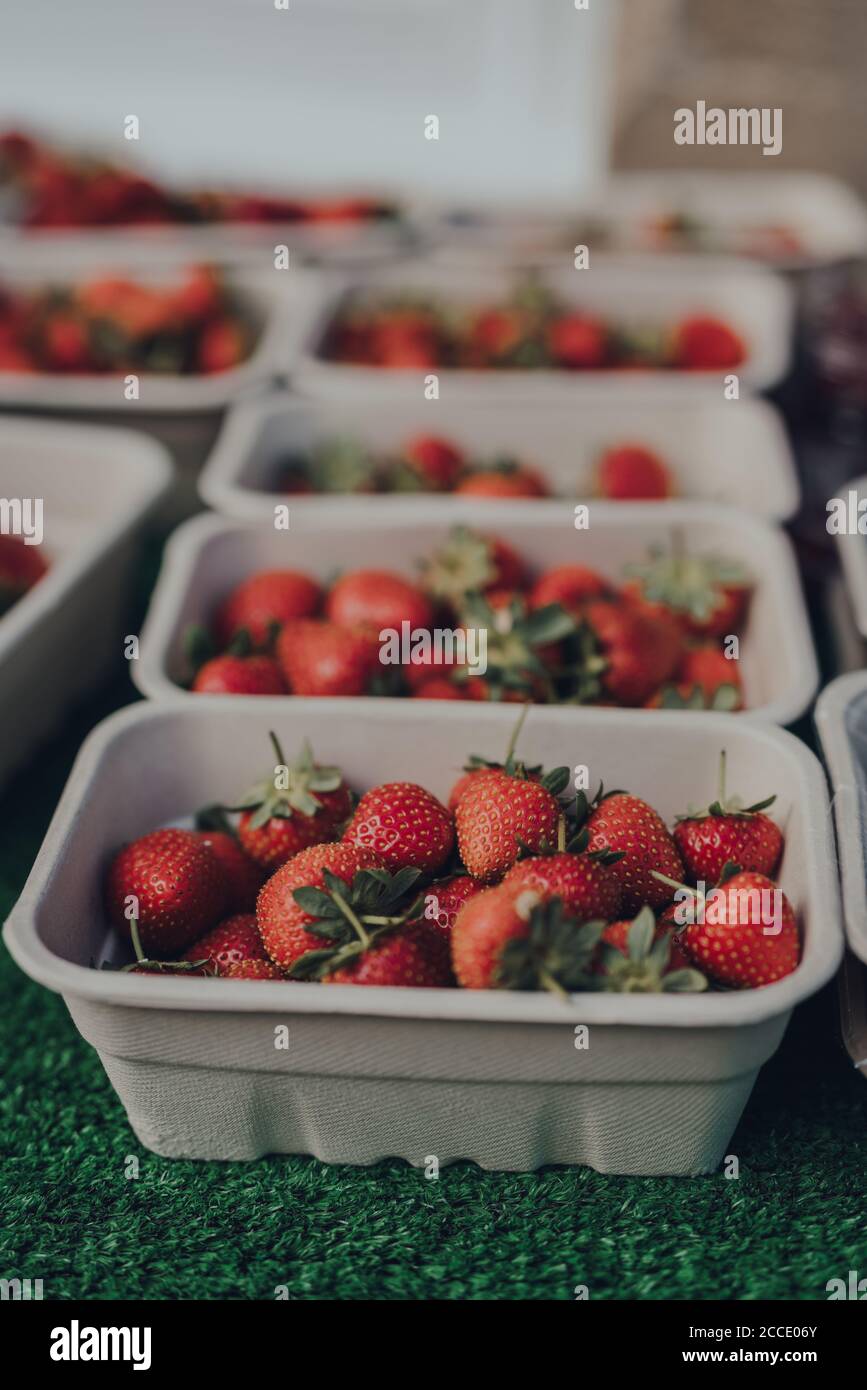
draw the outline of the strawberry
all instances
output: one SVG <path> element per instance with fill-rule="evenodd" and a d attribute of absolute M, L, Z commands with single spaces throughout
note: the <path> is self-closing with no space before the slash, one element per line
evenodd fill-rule
<path fill-rule="evenodd" d="M 579 565 L 565 564 L 546 571 L 531 588 L 528 601 L 531 611 L 556 603 L 575 617 L 580 617 L 587 602 L 592 599 L 610 596 L 612 587 L 594 571 Z"/>
<path fill-rule="evenodd" d="M 467 667 L 455 674 L 458 681 L 465 680 L 471 697 L 524 702 L 529 699 L 544 701 L 556 698 L 551 675 L 561 663 L 560 641 L 575 632 L 575 621 L 556 603 L 528 612 L 523 596 L 506 597 L 506 607 L 494 608 L 489 595 L 470 594 L 461 606 L 461 617 L 465 627 L 487 631 L 487 672 L 484 678 L 470 676 Z"/>
<path fill-rule="evenodd" d="M 230 965 L 251 960 L 266 960 L 266 954 L 257 928 L 255 914 L 240 913 L 229 917 L 220 922 L 184 952 L 181 959 L 192 962 L 207 960 L 215 965 L 219 974 L 224 974 Z"/>
<path fill-rule="evenodd" d="M 288 764 L 276 736 L 271 732 L 270 736 L 277 762 L 272 776 L 252 787 L 231 810 L 242 811 L 237 832 L 243 849 L 257 863 L 271 874 L 301 849 L 338 838 L 338 825 L 347 818 L 351 809 L 351 796 L 339 768 L 315 764 L 309 743 L 305 739 L 295 763 Z"/>
<path fill-rule="evenodd" d="M 336 914 L 330 936 L 316 925 L 334 907 L 333 886 L 330 899 L 323 891 L 320 899 L 306 899 L 312 911 L 305 910 L 303 890 L 325 890 L 327 883 L 326 875 L 343 883 L 346 890 L 351 886 L 357 873 L 365 869 L 381 869 L 381 861 L 375 853 L 340 842 L 307 846 L 269 877 L 257 899 L 256 916 L 262 942 L 271 960 L 284 970 L 289 970 L 306 953 L 334 944 L 342 936 L 341 913 Z M 301 900 L 296 899 L 295 892 L 301 892 Z"/>
<path fill-rule="evenodd" d="M 611 923 L 603 929 L 596 969 L 604 978 L 603 988 L 617 992 L 670 992 L 699 991 L 707 988 L 707 981 L 703 975 L 691 968 L 689 959 L 675 943 L 671 930 L 666 924 L 655 922 L 652 911 L 644 906 L 633 921 L 623 920 Z"/>
<path fill-rule="evenodd" d="M 546 335 L 547 350 L 556 365 L 568 369 L 598 369 L 606 365 L 610 344 L 608 327 L 601 321 L 575 312 L 557 317 L 549 324 Z"/>
<path fill-rule="evenodd" d="M 23 539 L 15 535 L 0 533 L 0 616 L 46 573 L 47 566 L 37 546 L 27 545 Z"/>
<path fill-rule="evenodd" d="M 228 645 L 239 631 L 246 631 L 255 648 L 268 648 L 276 630 L 290 620 L 310 617 L 317 613 L 323 600 L 319 584 L 304 574 L 287 570 L 259 572 L 238 584 L 223 602 L 216 615 L 215 630 L 217 640 L 224 646 Z"/>
<path fill-rule="evenodd" d="M 451 812 L 424 788 L 410 782 L 394 782 L 373 788 L 362 796 L 343 837 L 344 843 L 375 852 L 388 869 L 416 868 L 427 874 L 435 873 L 448 861 L 454 845 L 454 819 Z"/>
<path fill-rule="evenodd" d="M 433 611 L 429 599 L 413 584 L 398 575 L 386 571 L 358 570 L 350 573 L 337 580 L 326 599 L 325 614 L 330 621 L 349 628 L 368 628 L 378 634 L 382 629 L 390 628 L 400 632 L 402 623 L 409 622 L 411 629 L 426 629 L 433 625 Z"/>
<path fill-rule="evenodd" d="M 504 759 L 502 763 L 485 759 L 474 754 L 469 756 L 461 776 L 451 789 L 447 804 L 450 811 L 455 812 L 459 801 L 467 789 L 483 776 L 505 772 L 511 775 L 520 775 L 534 781 L 541 781 L 542 769 L 539 765 L 528 768 L 516 758 L 515 752 L 530 706 L 526 703 L 511 733 Z"/>
<path fill-rule="evenodd" d="M 232 963 L 219 972 L 223 978 L 256 980 L 269 979 L 285 979 L 283 973 L 271 960 L 247 958 L 243 960 Z"/>
<path fill-rule="evenodd" d="M 745 808 L 738 797 L 726 798 L 725 777 L 725 752 L 720 757 L 718 798 L 703 810 L 689 809 L 687 813 L 677 817 L 673 837 L 680 853 L 688 880 L 694 882 L 717 883 L 726 864 L 732 862 L 742 869 L 771 877 L 776 872 L 785 841 L 779 827 L 763 812 L 776 801 L 775 795 Z"/>
<path fill-rule="evenodd" d="M 556 897 L 561 899 L 567 911 L 581 920 L 600 919 L 609 923 L 619 910 L 622 893 L 615 863 L 607 861 L 607 856 L 596 856 L 588 853 L 563 851 L 519 859 L 503 878 L 503 884 L 538 892 L 545 898 Z"/>
<path fill-rule="evenodd" d="M 461 776 L 451 789 L 447 804 L 449 809 L 454 813 L 465 792 L 481 778 L 495 776 L 501 772 L 502 768 L 496 764 L 469 767 Z"/>
<path fill-rule="evenodd" d="M 515 552 L 503 540 L 474 533 L 463 527 L 454 527 L 446 543 L 424 564 L 422 582 L 424 588 L 433 598 L 458 605 L 468 593 L 500 588 L 522 589 L 526 582 L 526 572 L 523 563 Z"/>
<path fill-rule="evenodd" d="M 683 945 L 691 960 L 718 984 L 734 988 L 754 988 L 772 983 L 793 972 L 798 965 L 800 954 L 799 932 L 793 908 L 784 894 L 763 873 L 739 872 L 728 878 L 697 903 L 696 918 L 681 933 Z"/>
<path fill-rule="evenodd" d="M 257 895 L 263 880 L 262 870 L 242 849 L 234 835 L 227 830 L 206 827 L 212 808 L 197 815 L 197 825 L 202 827 L 195 832 L 202 841 L 209 846 L 223 873 L 226 889 L 226 910 L 233 915 L 253 912 Z"/>
<path fill-rule="evenodd" d="M 465 691 L 447 677 L 431 677 L 411 690 L 411 698 L 422 699 L 449 700 L 461 700 L 467 697 Z"/>
<path fill-rule="evenodd" d="M 538 473 L 531 469 L 509 460 L 503 460 L 490 467 L 476 469 L 468 472 L 454 489 L 455 495 L 478 496 L 490 498 L 517 498 L 544 497 L 549 495 L 549 489 Z"/>
<path fill-rule="evenodd" d="M 680 656 L 682 643 L 675 624 L 624 604 L 603 600 L 594 600 L 585 606 L 585 648 L 580 665 L 579 695 L 583 699 L 593 699 L 605 694 L 621 705 L 640 706 L 673 674 Z"/>
<path fill-rule="evenodd" d="M 548 989 L 561 995 L 588 986 L 593 957 L 602 929 L 602 922 L 581 923 L 566 911 L 559 899 L 543 900 L 539 893 L 503 884 L 473 896 L 460 910 L 451 935 L 452 964 L 459 984 L 466 988 Z"/>
<path fill-rule="evenodd" d="M 106 904 L 110 921 L 122 934 L 131 935 L 130 923 L 125 914 L 126 899 L 131 896 L 137 899 L 136 919 L 142 944 L 152 954 L 159 955 L 181 950 L 210 929 L 224 913 L 226 902 L 226 884 L 222 870 L 209 846 L 193 831 L 169 828 L 154 831 L 126 845 L 116 853 L 109 867 L 106 880 Z"/>
<path fill-rule="evenodd" d="M 728 657 L 724 651 L 714 643 L 705 643 L 687 649 L 683 652 L 676 674 L 679 683 L 699 687 L 710 706 L 719 708 L 718 693 L 724 690 L 730 692 L 725 701 L 726 707 L 731 710 L 743 708 L 743 690 L 738 658 Z"/>
<path fill-rule="evenodd" d="M 425 488 L 435 491 L 449 491 L 453 488 L 464 465 L 464 456 L 458 448 L 447 440 L 431 435 L 421 435 L 406 441 L 400 452 L 401 460 Z"/>
<path fill-rule="evenodd" d="M 531 853 L 556 840 L 561 808 L 552 786 L 562 791 L 566 769 L 556 769 L 541 782 L 530 781 L 525 775 L 511 775 L 505 771 L 475 778 L 462 794 L 457 804 L 455 819 L 460 856 L 467 870 L 473 877 L 486 882 L 496 881 L 515 863 L 523 847 Z"/>
<path fill-rule="evenodd" d="M 414 922 L 401 929 L 383 933 L 365 950 L 323 976 L 323 983 L 377 986 L 394 986 L 424 988 L 440 988 L 454 985 L 448 940 L 424 922 Z"/>
<path fill-rule="evenodd" d="M 656 869 L 676 881 L 683 878 L 683 866 L 678 849 L 663 820 L 648 803 L 628 793 L 619 791 L 603 795 L 601 787 L 586 819 L 590 851 L 605 851 L 622 856 L 613 866 L 622 888 L 621 908 L 627 914 L 636 913 L 645 903 L 656 910 L 665 906 L 673 899 L 671 890 L 653 876 Z M 579 822 L 584 814 L 583 793 L 579 793 Z"/>
<path fill-rule="evenodd" d="M 743 341 L 727 324 L 708 315 L 698 315 L 684 320 L 675 328 L 672 354 L 675 365 L 682 370 L 724 370 L 737 367 L 745 360 L 746 350 Z"/>
<path fill-rule="evenodd" d="M 678 539 L 670 553 L 654 547 L 648 561 L 628 566 L 632 582 L 625 591 L 646 603 L 667 608 L 682 624 L 686 630 L 699 636 L 720 637 L 736 633 L 744 621 L 752 583 L 743 566 L 738 562 L 710 554 L 699 556 L 686 553 Z"/>
<path fill-rule="evenodd" d="M 244 326 L 236 320 L 224 315 L 212 319 L 202 327 L 196 348 L 195 371 L 208 374 L 226 371 L 236 366 L 248 356 L 249 350 L 248 334 Z"/>
<path fill-rule="evenodd" d="M 43 365 L 46 370 L 60 372 L 86 372 L 92 368 L 88 329 L 85 322 L 69 312 L 60 311 L 46 318 L 42 326 L 40 347 Z"/>
<path fill-rule="evenodd" d="M 275 695 L 287 693 L 281 669 L 273 658 L 261 655 L 238 656 L 227 654 L 207 660 L 196 672 L 191 688 L 194 693 L 241 695 Z"/>
<path fill-rule="evenodd" d="M 654 500 L 673 496 L 673 486 L 666 466 L 658 456 L 648 449 L 639 445 L 624 445 L 605 451 L 597 466 L 597 491 L 601 497 L 614 500 Z"/>
<path fill-rule="evenodd" d="M 345 628 L 324 620 L 305 619 L 294 621 L 283 629 L 277 641 L 277 656 L 291 693 L 301 696 L 356 696 L 366 694 L 379 669 L 379 648 L 376 638 L 366 631 Z"/>
<path fill-rule="evenodd" d="M 448 938 L 450 936 L 459 912 L 465 902 L 483 890 L 484 886 L 468 875 L 457 875 L 450 878 L 435 882 L 430 885 L 425 898 L 424 918 L 432 928 Z"/>
<path fill-rule="evenodd" d="M 644 707 L 649 709 L 690 710 L 712 710 L 722 712 L 732 712 L 743 708 L 740 692 L 732 684 L 719 685 L 711 694 L 699 684 L 682 682 L 663 684 L 645 703 Z"/>
<path fill-rule="evenodd" d="M 511 308 L 485 308 L 474 314 L 470 322 L 467 334 L 467 345 L 471 359 L 481 365 L 508 358 L 519 348 L 524 338 L 527 326 L 525 317 L 518 310 Z"/>

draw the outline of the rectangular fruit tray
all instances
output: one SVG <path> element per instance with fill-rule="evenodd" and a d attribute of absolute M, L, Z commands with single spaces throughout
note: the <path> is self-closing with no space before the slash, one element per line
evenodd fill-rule
<path fill-rule="evenodd" d="M 798 268 L 861 255 L 867 238 L 867 209 L 855 193 L 842 182 L 822 174 L 791 171 L 752 173 L 659 170 L 651 172 L 612 174 L 602 186 L 582 197 L 543 212 L 525 204 L 487 208 L 418 206 L 414 220 L 432 245 L 456 260 L 497 254 L 517 260 L 569 253 L 583 231 L 592 246 L 595 226 L 604 234 L 610 229 L 612 245 L 621 250 L 649 249 L 658 221 L 681 216 L 696 228 L 690 246 L 700 252 L 707 246 L 753 256 L 777 267 Z M 795 244 L 759 235 L 749 236 L 749 228 L 778 230 L 794 234 Z"/>
<path fill-rule="evenodd" d="M 437 402 L 434 420 L 428 403 L 393 402 L 386 414 L 379 405 L 355 397 L 342 401 L 312 401 L 284 393 L 263 393 L 238 403 L 229 412 L 198 483 L 203 500 L 218 512 L 242 519 L 272 520 L 275 502 L 289 500 L 279 492 L 279 468 L 290 457 L 336 439 L 355 441 L 376 455 L 396 455 L 415 436 L 431 433 L 458 446 L 470 460 L 489 462 L 507 456 L 536 469 L 556 498 L 590 498 L 595 462 L 604 450 L 622 444 L 641 444 L 655 452 L 669 466 L 679 498 L 727 503 L 775 520 L 788 520 L 799 507 L 800 489 L 786 433 L 775 410 L 764 401 L 746 398 L 735 405 L 708 397 L 660 401 L 652 406 L 629 399 L 615 403 L 606 396 L 574 403 L 567 383 L 558 401 L 486 404 L 447 399 Z M 325 519 L 349 504 L 360 521 L 391 520 L 398 516 L 454 517 L 465 499 L 447 494 L 399 493 L 292 495 L 293 516 Z M 544 499 L 537 506 L 562 509 L 561 502 Z"/>
<path fill-rule="evenodd" d="M 503 303 L 519 284 L 514 268 L 502 265 L 452 266 L 430 257 L 342 279 L 325 298 L 299 358 L 295 383 L 300 392 L 336 400 L 351 394 L 401 394 L 423 402 L 423 381 L 428 370 L 438 375 L 442 397 L 452 397 L 455 392 L 498 399 L 529 399 L 561 392 L 565 383 L 576 396 L 606 390 L 620 397 L 715 391 L 722 400 L 723 373 L 651 369 L 634 372 L 603 370 L 421 368 L 395 369 L 335 362 L 326 357 L 327 334 L 337 317 L 357 294 L 429 298 L 460 307 Z M 748 262 L 728 258 L 675 256 L 665 259 L 597 255 L 588 270 L 539 266 L 538 280 L 569 308 L 586 310 L 618 324 L 667 326 L 682 316 L 703 313 L 722 317 L 745 340 L 748 355 L 737 371 L 743 389 L 764 390 L 779 381 L 788 369 L 792 328 L 792 296 L 787 284 L 775 275 Z"/>
<path fill-rule="evenodd" d="M 846 531 L 838 532 L 835 537 L 846 587 L 856 625 L 861 636 L 867 638 L 867 536 L 850 527 Z M 855 494 L 856 505 L 867 498 L 867 474 L 853 480 L 838 491 L 838 495 L 846 501 L 848 507 L 850 492 Z"/>
<path fill-rule="evenodd" d="M 833 801 L 841 875 L 845 930 L 850 948 L 861 961 L 867 963 L 867 672 L 857 671 L 838 677 L 825 688 L 817 701 L 815 718 L 833 790 Z"/>
<path fill-rule="evenodd" d="M 561 503 L 559 517 L 549 512 L 539 520 L 536 503 L 513 503 L 493 520 L 490 504 L 462 508 L 461 520 L 483 532 L 495 531 L 537 571 L 569 561 L 588 566 L 613 579 L 621 579 L 624 565 L 642 558 L 653 544 L 668 545 L 675 530 L 687 535 L 691 549 L 721 553 L 742 562 L 757 582 L 739 654 L 749 712 L 780 724 L 791 723 L 806 711 L 816 691 L 818 671 L 796 565 L 788 538 L 771 524 L 728 508 L 702 503 L 619 504 L 592 510 L 589 529 L 576 532 L 571 503 Z M 221 600 L 237 582 L 260 569 L 292 568 L 325 581 L 339 569 L 388 568 L 415 578 L 419 561 L 447 538 L 450 526 L 437 520 L 402 519 L 391 525 L 368 524 L 361 528 L 351 505 L 327 524 L 303 521 L 287 532 L 203 515 L 185 524 L 171 537 L 142 636 L 141 659 L 133 665 L 132 677 L 143 694 L 160 700 L 180 693 L 185 670 L 184 635 L 190 624 L 207 623 Z M 476 704 L 477 718 L 485 718 L 489 706 Z M 371 702 L 360 696 L 355 705 Z"/>
<path fill-rule="evenodd" d="M 308 736 L 319 759 L 340 765 L 359 791 L 384 780 L 412 779 L 444 798 L 470 751 L 498 758 L 514 725 L 514 709 L 492 708 L 486 720 L 467 707 L 349 706 L 345 702 L 225 701 L 140 705 L 114 715 L 90 735 L 80 754 L 21 898 L 6 923 L 4 938 L 21 969 L 64 997 L 79 1031 L 97 1050 L 141 1143 L 165 1156 L 251 1160 L 267 1152 L 310 1153 L 326 1161 L 366 1164 L 394 1155 L 414 1164 L 470 1159 L 489 1169 L 530 1170 L 547 1163 L 581 1163 L 623 1174 L 692 1174 L 718 1166 L 759 1070 L 781 1041 L 792 1007 L 822 986 L 838 967 L 842 946 L 825 781 L 817 759 L 795 738 L 766 724 L 723 716 L 661 712 L 652 725 L 641 712 L 531 709 L 520 739 L 527 761 L 589 766 L 590 774 L 650 799 L 666 820 L 715 785 L 720 748 L 727 750 L 730 783 L 751 802 L 774 790 L 787 841 L 779 881 L 799 916 L 805 945 L 796 972 L 764 989 L 704 994 L 584 994 L 564 1001 L 543 993 L 385 988 L 284 982 L 145 977 L 87 968 L 114 952 L 102 904 L 101 874 L 121 843 L 163 824 L 177 823 L 205 802 L 230 801 L 260 767 L 268 729 L 275 729 L 288 750 Z M 589 1027 L 589 1048 L 575 1044 L 578 1025 Z M 285 1028 L 289 1046 L 275 1046 L 276 1031 Z"/>
<path fill-rule="evenodd" d="M 72 701 L 98 683 L 123 660 L 121 625 L 135 566 L 135 532 L 171 484 L 171 464 L 160 446 L 134 432 L 7 417 L 0 418 L 0 496 L 6 499 L 42 499 L 45 535 L 40 552 L 48 562 L 49 571 L 0 618 L 0 783 L 8 777 L 57 723 Z"/>

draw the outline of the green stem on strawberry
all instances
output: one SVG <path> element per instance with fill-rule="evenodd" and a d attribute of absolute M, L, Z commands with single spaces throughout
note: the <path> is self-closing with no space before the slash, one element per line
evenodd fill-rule
<path fill-rule="evenodd" d="M 569 1002 L 569 995 L 556 979 L 549 973 L 545 967 L 540 965 L 538 969 L 538 974 L 539 982 L 549 991 L 555 994 L 566 1002 Z"/>
<path fill-rule="evenodd" d="M 339 892 L 332 889 L 332 899 L 356 932 L 362 945 L 366 950 L 371 945 L 371 939 L 362 922 Z"/>
<path fill-rule="evenodd" d="M 510 767 L 514 755 L 518 740 L 532 702 L 528 701 L 523 707 L 507 746 L 504 767 Z"/>
<path fill-rule="evenodd" d="M 143 950 L 138 927 L 138 919 L 134 917 L 130 919 L 130 931 L 132 943 L 137 962 L 140 963 L 147 960 Z"/>
<path fill-rule="evenodd" d="M 276 757 L 278 766 L 287 766 L 286 760 L 278 738 L 274 730 L 269 730 L 269 738 Z"/>

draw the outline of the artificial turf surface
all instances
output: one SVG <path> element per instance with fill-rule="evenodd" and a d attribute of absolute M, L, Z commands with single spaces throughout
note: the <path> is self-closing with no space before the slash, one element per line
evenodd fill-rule
<path fill-rule="evenodd" d="M 765 1068 L 729 1149 L 740 1158 L 739 1178 L 649 1179 L 605 1176 L 588 1169 L 551 1169 L 533 1174 L 488 1174 L 467 1163 L 444 1169 L 437 1182 L 397 1161 L 365 1169 L 329 1167 L 307 1158 L 274 1157 L 245 1166 L 165 1160 L 140 1147 L 92 1049 L 78 1036 L 61 1000 L 25 978 L 2 947 L 0 959 L 0 1031 L 3 1061 L 0 1100 L 0 1277 L 42 1278 L 46 1299 L 273 1299 L 284 1288 L 291 1299 L 571 1299 L 581 1283 L 594 1299 L 824 1299 L 827 1280 L 867 1269 L 867 1081 L 856 1073 L 838 1040 L 836 994 L 831 987 L 797 1011 L 780 1051 Z M 132 695 L 125 683 L 88 706 L 0 802 L 0 916 L 6 917 L 26 877 L 80 741 L 91 724 Z M 126 1177 L 129 1155 L 139 1159 L 139 1177 Z"/>

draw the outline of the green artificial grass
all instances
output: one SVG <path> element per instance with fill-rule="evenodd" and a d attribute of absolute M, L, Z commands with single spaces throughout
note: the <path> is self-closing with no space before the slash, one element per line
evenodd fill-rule
<path fill-rule="evenodd" d="M 856 1074 L 839 1042 L 834 988 L 799 1008 L 779 1053 L 764 1070 L 729 1150 L 740 1158 L 740 1178 L 640 1179 L 603 1176 L 588 1169 L 551 1169 L 533 1174 L 488 1174 L 467 1163 L 444 1169 L 436 1182 L 396 1160 L 367 1169 L 329 1167 L 307 1158 L 272 1157 L 246 1166 L 164 1160 L 140 1148 L 92 1049 L 79 1037 L 60 999 L 25 979 L 3 949 L 0 961 L 0 1018 L 4 1062 L 0 1092 L 0 1277 L 42 1278 L 45 1298 L 272 1299 L 283 1285 L 292 1299 L 570 1299 L 577 1284 L 587 1284 L 592 1299 L 824 1299 L 827 1279 L 867 1268 L 864 1215 L 867 1186 L 867 1082 Z M 0 910 L 5 917 L 20 890 L 78 746 L 89 725 L 132 695 L 125 683 L 81 714 L 0 803 Z M 129 1155 L 139 1158 L 139 1177 L 124 1175 Z"/>

